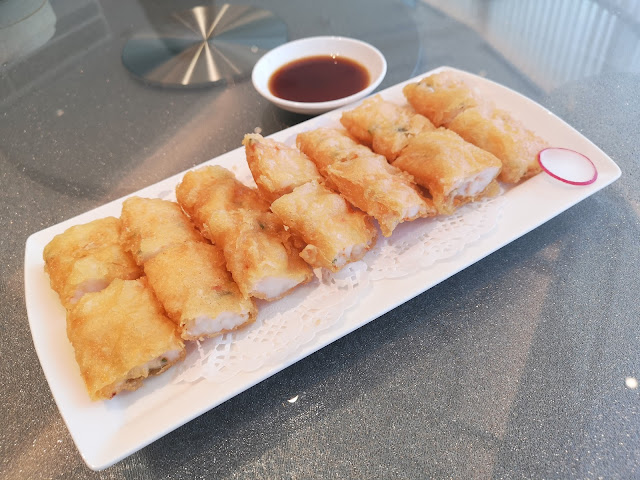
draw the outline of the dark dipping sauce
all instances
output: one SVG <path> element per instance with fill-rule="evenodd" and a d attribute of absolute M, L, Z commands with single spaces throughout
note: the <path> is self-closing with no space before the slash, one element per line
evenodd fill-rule
<path fill-rule="evenodd" d="M 272 94 L 282 99 L 301 102 L 321 102 L 334 100 L 354 94 L 367 87 L 370 82 L 370 75 L 365 67 L 352 59 L 338 56 L 323 55 L 306 57 L 286 64 L 278 69 L 269 79 L 268 88 Z"/>

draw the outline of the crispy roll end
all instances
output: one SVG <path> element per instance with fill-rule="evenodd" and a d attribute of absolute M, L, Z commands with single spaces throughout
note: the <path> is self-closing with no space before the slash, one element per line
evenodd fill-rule
<path fill-rule="evenodd" d="M 247 162 L 260 192 L 267 201 L 271 202 L 283 195 L 291 192 L 294 188 L 310 181 L 321 181 L 322 179 L 314 163 L 298 150 L 271 139 L 267 139 L 258 134 L 246 134 L 243 143 L 245 150 Z"/>
<path fill-rule="evenodd" d="M 477 96 L 468 85 L 461 80 L 457 74 L 445 71 L 428 76 L 415 83 L 410 83 L 403 88 L 403 92 L 409 103 L 417 112 L 427 117 L 435 127 L 446 126 L 459 114 L 467 109 L 477 105 Z"/>
<path fill-rule="evenodd" d="M 184 346 L 177 334 L 175 324 L 164 315 L 164 310 L 148 287 L 145 280 L 141 279 L 128 281 L 117 279 L 100 292 L 86 294 L 67 315 L 67 333 L 91 400 L 109 399 L 123 390 L 134 390 L 140 387 L 144 378 L 161 373 L 185 356 Z"/>
<path fill-rule="evenodd" d="M 499 188 L 495 180 L 500 171 L 501 163 L 495 156 L 465 141 L 454 132 L 441 128 L 432 132 L 424 132 L 416 136 L 394 163 L 397 167 L 410 173 L 419 184 L 428 189 L 440 214 L 451 214 L 461 205 L 498 193 Z"/>
<path fill-rule="evenodd" d="M 69 309 L 86 293 L 99 291 L 105 288 L 116 278 L 131 280 L 141 276 L 142 271 L 133 258 L 120 244 L 120 220 L 113 217 L 107 217 L 84 224 L 71 227 L 61 234 L 54 237 L 44 248 L 43 255 L 45 270 L 49 275 L 52 289 L 57 292 L 64 307 Z"/>
<path fill-rule="evenodd" d="M 203 243 L 188 242 L 168 248 L 146 263 L 144 268 L 150 285 L 169 316 L 178 326 L 181 337 L 186 340 L 197 340 L 217 336 L 249 324 L 255 320 L 257 311 L 252 300 L 243 297 L 238 287 L 226 269 L 224 256 L 219 247 Z"/>
<path fill-rule="evenodd" d="M 299 255 L 313 267 L 323 267 L 335 272 L 339 270 L 347 264 L 361 259 L 375 244 L 377 233 L 369 216 L 355 209 L 340 195 L 315 182 L 311 182 L 296 188 L 293 192 L 278 199 L 272 205 L 273 212 L 289 227 L 303 238 L 307 245 Z"/>
<path fill-rule="evenodd" d="M 143 265 L 146 261 L 152 258 L 169 246 L 189 242 L 204 242 L 203 238 L 177 203 L 160 199 L 129 197 L 123 204 L 121 216 L 122 230 L 120 238 L 125 249 L 131 252 L 139 265 Z"/>

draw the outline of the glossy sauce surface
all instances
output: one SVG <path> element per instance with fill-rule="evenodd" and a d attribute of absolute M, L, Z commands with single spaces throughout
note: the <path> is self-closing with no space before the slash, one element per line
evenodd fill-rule
<path fill-rule="evenodd" d="M 306 57 L 289 63 L 276 70 L 269 80 L 269 89 L 272 94 L 283 99 L 302 102 L 320 102 L 334 100 L 351 95 L 367 87 L 370 82 L 370 75 L 366 68 L 352 59 L 338 56 L 323 55 Z"/>

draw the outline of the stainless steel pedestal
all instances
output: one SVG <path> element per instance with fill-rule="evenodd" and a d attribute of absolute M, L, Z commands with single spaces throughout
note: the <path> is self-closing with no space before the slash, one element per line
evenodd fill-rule
<path fill-rule="evenodd" d="M 184 11 L 173 13 L 153 23 L 154 31 L 136 34 L 125 45 L 122 55 L 123 63 L 133 75 L 148 83 L 166 86 L 183 87 L 197 87 L 217 84 L 224 81 L 232 81 L 249 77 L 256 61 L 267 51 L 285 42 L 287 38 L 287 28 L 283 21 L 267 10 L 249 6 L 223 4 L 219 6 L 198 6 Z"/>

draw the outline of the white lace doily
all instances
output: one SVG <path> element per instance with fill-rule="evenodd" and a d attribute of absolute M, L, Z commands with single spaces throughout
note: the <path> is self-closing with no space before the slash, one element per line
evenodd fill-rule
<path fill-rule="evenodd" d="M 465 206 L 452 215 L 408 222 L 398 226 L 390 238 L 380 236 L 377 245 L 360 261 L 349 265 L 335 275 L 322 270 L 316 270 L 316 278 L 283 299 L 273 302 L 258 302 L 258 317 L 256 322 L 247 328 L 205 341 L 189 343 L 185 361 L 175 367 L 173 382 L 189 382 L 205 379 L 216 382 L 223 382 L 241 372 L 250 372 L 262 367 L 275 365 L 288 358 L 293 358 L 320 333 L 338 324 L 344 312 L 358 303 L 372 282 L 406 276 L 452 257 L 493 229 L 499 222 L 505 198 L 501 196 Z"/>

